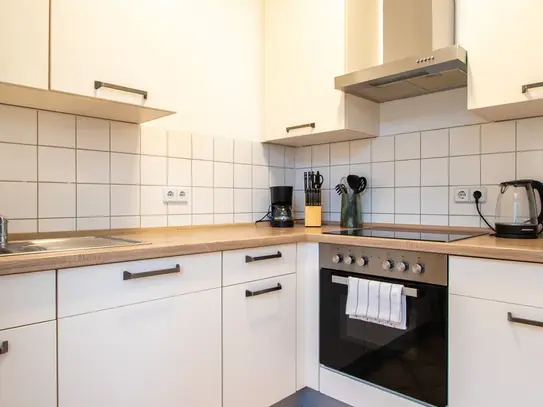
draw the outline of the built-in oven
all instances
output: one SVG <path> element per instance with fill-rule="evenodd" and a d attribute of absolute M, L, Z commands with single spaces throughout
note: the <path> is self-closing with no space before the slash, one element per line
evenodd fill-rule
<path fill-rule="evenodd" d="M 343 373 L 367 383 L 432 406 L 443 407 L 447 405 L 447 259 L 445 255 L 325 244 L 320 244 L 320 363 L 326 367 Z M 404 285 L 403 294 L 406 298 L 406 330 L 399 329 L 349 317 L 346 313 L 349 276 L 364 279 Z"/>

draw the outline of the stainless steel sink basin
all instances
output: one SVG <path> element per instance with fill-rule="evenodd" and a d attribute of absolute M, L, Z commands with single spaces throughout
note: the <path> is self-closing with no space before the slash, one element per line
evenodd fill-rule
<path fill-rule="evenodd" d="M 0 256 L 23 254 L 28 254 L 38 252 L 50 252 L 89 249 L 138 245 L 145 244 L 145 242 L 125 238 L 105 236 L 91 236 L 89 237 L 79 237 L 48 239 L 41 239 L 25 241 L 18 241 L 10 242 L 0 247 Z"/>

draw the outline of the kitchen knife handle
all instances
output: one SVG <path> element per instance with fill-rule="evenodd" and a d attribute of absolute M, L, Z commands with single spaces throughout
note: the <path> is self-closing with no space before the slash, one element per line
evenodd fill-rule
<path fill-rule="evenodd" d="M 163 269 L 150 271 L 146 272 L 136 273 L 132 273 L 125 270 L 123 273 L 123 280 L 131 280 L 136 279 L 156 276 L 177 273 L 181 273 L 181 268 L 179 264 L 176 264 L 175 268 Z"/>
<path fill-rule="evenodd" d="M 309 127 L 311 128 L 315 128 L 315 122 L 311 122 L 313 123 L 308 123 L 294 126 L 286 127 L 286 131 L 287 133 L 293 130 Z"/>
<path fill-rule="evenodd" d="M 130 93 L 138 94 L 142 96 L 146 100 L 148 96 L 148 92 L 144 90 L 137 89 L 114 84 L 101 81 L 96 81 L 95 80 L 94 85 L 95 90 L 97 90 L 103 87 Z"/>
<path fill-rule="evenodd" d="M 0 346 L 0 355 L 8 353 L 9 348 L 8 341 L 3 341 Z"/>
<path fill-rule="evenodd" d="M 507 318 L 509 322 L 527 325 L 537 327 L 542 327 L 543 329 L 543 322 L 532 320 L 515 317 L 513 316 L 511 312 L 507 312 Z"/>
<path fill-rule="evenodd" d="M 246 290 L 245 292 L 245 296 L 248 297 L 252 297 L 272 292 L 282 290 L 282 287 L 280 283 L 276 283 L 278 284 L 274 287 L 269 288 L 261 290 L 255 291 Z"/>
<path fill-rule="evenodd" d="M 266 260 L 271 259 L 280 258 L 282 257 L 282 253 L 279 251 L 275 254 L 267 255 L 254 257 L 247 255 L 245 257 L 245 262 L 248 263 L 258 261 Z"/>

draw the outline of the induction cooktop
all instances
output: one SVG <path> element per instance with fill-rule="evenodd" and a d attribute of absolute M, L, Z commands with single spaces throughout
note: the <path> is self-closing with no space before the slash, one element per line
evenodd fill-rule
<path fill-rule="evenodd" d="M 334 230 L 323 233 L 325 234 L 362 237 L 373 237 L 423 241 L 446 242 L 451 242 L 478 236 L 484 235 L 487 233 L 475 232 L 446 233 L 431 231 L 432 232 L 417 230 L 397 230 L 365 228 L 358 228 L 360 229 L 338 230 Z"/>

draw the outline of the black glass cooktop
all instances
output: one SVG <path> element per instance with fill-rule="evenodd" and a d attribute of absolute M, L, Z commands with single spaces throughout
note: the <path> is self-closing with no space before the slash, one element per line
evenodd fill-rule
<path fill-rule="evenodd" d="M 447 242 L 452 242 L 476 236 L 484 235 L 485 233 L 476 232 L 472 233 L 451 233 L 429 232 L 402 230 L 403 231 L 382 229 L 361 228 L 359 229 L 325 231 L 324 234 L 365 237 L 373 237 L 424 241 Z"/>

